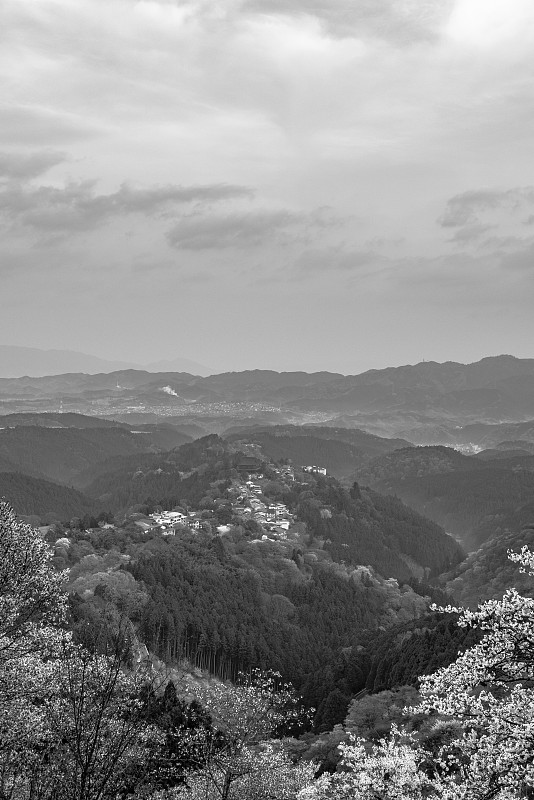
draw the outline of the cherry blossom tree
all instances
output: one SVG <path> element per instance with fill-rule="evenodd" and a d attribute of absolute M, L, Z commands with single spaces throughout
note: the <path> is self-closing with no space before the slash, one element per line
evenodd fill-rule
<path fill-rule="evenodd" d="M 241 753 L 239 771 L 235 773 L 232 780 L 229 784 L 225 781 L 226 775 L 224 768 L 198 771 L 189 776 L 185 786 L 154 796 L 153 800 L 221 800 L 226 787 L 226 797 L 232 800 L 295 800 L 297 793 L 312 781 L 316 766 L 305 761 L 294 765 L 281 745 L 266 741 L 260 747 L 248 748 Z"/>
<path fill-rule="evenodd" d="M 350 800 L 390 800 L 436 798 L 443 800 L 507 800 L 534 796 L 534 599 L 520 596 L 515 589 L 509 589 L 500 600 L 488 600 L 475 611 L 450 606 L 436 610 L 459 614 L 458 625 L 480 629 L 482 636 L 480 642 L 458 656 L 455 662 L 431 675 L 420 677 L 422 703 L 411 712 L 426 713 L 436 720 L 435 731 L 448 730 L 442 744 L 432 752 L 413 737 L 405 737 L 394 727 L 392 734 L 370 750 L 362 739 L 354 739 L 342 747 L 341 771 L 330 777 L 323 777 L 300 792 L 298 800 Z M 521 552 L 508 555 L 525 572 L 534 575 L 534 554 L 525 547 Z"/>
<path fill-rule="evenodd" d="M 281 682 L 278 675 L 257 670 L 248 676 L 242 676 L 237 686 L 214 681 L 198 688 L 198 699 L 210 715 L 213 727 L 200 729 L 190 734 L 189 739 L 184 739 L 184 746 L 198 757 L 198 768 L 187 775 L 187 786 L 163 796 L 192 800 L 228 800 L 235 798 L 255 800 L 283 800 L 291 798 L 311 779 L 314 769 L 308 765 L 294 766 L 279 740 L 270 740 L 279 733 L 283 727 L 301 721 L 303 717 L 298 698 L 290 686 Z"/>
<path fill-rule="evenodd" d="M 116 798 L 127 782 L 130 764 L 140 762 L 147 756 L 146 745 L 156 734 L 145 723 L 140 695 L 147 676 L 141 671 L 125 674 L 120 650 L 110 655 L 96 655 L 75 644 L 65 626 L 66 598 L 62 590 L 64 574 L 56 572 L 50 562 L 50 550 L 37 531 L 19 521 L 8 504 L 0 502 L 0 800 L 103 800 Z"/>
<path fill-rule="evenodd" d="M 4 501 L 0 501 L 0 701 L 4 702 L 24 690 L 19 678 L 27 659 L 49 657 L 56 651 L 62 640 L 62 635 L 58 626 L 65 618 L 66 597 L 61 588 L 65 575 L 55 570 L 50 562 L 51 550 L 34 529 L 18 520 L 12 508 Z M 16 680 L 10 681 L 11 675 L 16 675 Z"/>
<path fill-rule="evenodd" d="M 69 643 L 65 648 L 58 666 L 57 684 L 58 692 L 45 703 L 46 730 L 50 743 L 47 753 L 47 764 L 40 777 L 47 789 L 47 797 L 56 800 L 114 800 L 127 790 L 132 792 L 138 784 L 143 783 L 142 766 L 148 759 L 159 738 L 154 728 L 146 724 L 142 695 L 149 679 L 144 669 L 134 672 L 124 673 L 120 651 L 113 656 L 92 654 L 83 648 Z"/>
<path fill-rule="evenodd" d="M 488 600 L 475 611 L 450 607 L 440 610 L 459 613 L 458 625 L 478 628 L 483 634 L 480 642 L 462 654 L 449 666 L 420 679 L 423 699 L 419 711 L 435 712 L 444 717 L 459 720 L 463 728 L 461 737 L 455 744 L 455 754 L 443 753 L 441 758 L 446 758 L 451 779 L 459 785 L 459 796 L 466 798 L 521 797 L 534 787 L 534 599 L 519 595 L 514 589 L 509 589 L 500 600 Z M 534 555 L 526 547 L 519 553 L 509 553 L 511 560 L 519 564 L 522 570 L 534 576 Z"/>
<path fill-rule="evenodd" d="M 340 769 L 334 776 L 323 775 L 315 782 L 304 788 L 298 795 L 298 800 L 382 800 L 419 800 L 441 796 L 439 792 L 441 781 L 431 779 L 422 768 L 426 756 L 414 746 L 413 740 L 401 734 L 394 725 L 390 736 L 381 740 L 370 751 L 365 740 L 349 736 L 349 742 L 340 745 L 341 756 Z"/>
<path fill-rule="evenodd" d="M 55 571 L 50 562 L 51 553 L 48 546 L 34 529 L 18 520 L 11 507 L 2 500 L 0 506 L 0 797 L 19 797 L 28 781 L 28 776 L 41 762 L 47 739 L 44 701 L 56 691 L 56 665 L 66 635 L 59 626 L 64 620 L 66 598 L 61 588 L 64 575 Z"/>

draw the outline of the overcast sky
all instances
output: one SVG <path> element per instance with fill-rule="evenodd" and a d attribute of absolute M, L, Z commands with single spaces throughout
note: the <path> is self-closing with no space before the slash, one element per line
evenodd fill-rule
<path fill-rule="evenodd" d="M 253 368 L 331 370 L 347 373 L 428 359 L 470 361 L 495 353 L 534 357 L 534 2 L 528 0 L 53 0 L 1 0 L 0 15 L 0 343 L 77 350 L 107 358 L 143 362 L 183 355 L 219 370 Z"/>

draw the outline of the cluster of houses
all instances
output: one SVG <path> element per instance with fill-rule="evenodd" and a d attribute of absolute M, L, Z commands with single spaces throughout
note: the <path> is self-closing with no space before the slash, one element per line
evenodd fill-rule
<path fill-rule="evenodd" d="M 270 502 L 264 497 L 261 482 L 264 478 L 263 473 L 253 463 L 257 459 L 249 458 L 242 466 L 247 468 L 246 476 L 249 480 L 241 479 L 233 482 L 231 503 L 233 515 L 244 521 L 251 519 L 259 524 L 274 538 L 284 538 L 294 518 L 285 504 L 280 502 Z M 158 529 L 162 535 L 171 535 L 186 527 L 192 530 L 200 530 L 210 512 L 203 511 L 187 512 L 180 510 L 158 512 L 149 515 L 150 521 L 137 523 L 147 529 Z M 296 480 L 291 466 L 271 467 L 281 481 L 290 482 Z M 217 526 L 219 534 L 229 531 L 228 525 Z"/>
<path fill-rule="evenodd" d="M 239 493 L 233 506 L 234 513 L 239 517 L 253 519 L 271 532 L 283 536 L 289 528 L 293 518 L 286 505 L 279 502 L 269 503 L 262 499 L 262 489 L 260 485 L 249 479 L 246 483 L 240 484 L 236 487 Z M 261 476 L 255 475 L 257 481 Z"/>
<path fill-rule="evenodd" d="M 155 526 L 157 526 L 162 534 L 174 534 L 177 526 L 187 527 L 193 530 L 199 530 L 201 527 L 201 515 L 197 512 L 191 512 L 186 514 L 179 511 L 163 511 L 148 515 Z"/>
<path fill-rule="evenodd" d="M 281 466 L 273 468 L 273 470 L 282 481 L 291 483 L 295 481 L 294 468 L 288 465 L 286 466 Z"/>
<path fill-rule="evenodd" d="M 259 460 L 251 456 L 243 456 L 243 462 L 238 468 L 242 475 L 241 480 L 234 480 L 230 496 L 233 515 L 244 520 L 253 520 L 262 526 L 271 538 L 284 538 L 295 518 L 283 502 L 271 502 L 264 496 L 261 481 L 265 480 Z M 150 515 L 151 522 L 141 523 L 146 528 L 157 528 L 164 535 L 175 534 L 177 529 L 188 528 L 192 530 L 200 530 L 211 512 L 201 511 L 187 512 L 175 510 L 158 512 Z M 270 466 L 271 472 L 275 472 L 277 478 L 286 484 L 295 481 L 294 469 L 288 465 Z M 314 465 L 301 467 L 303 472 L 326 475 L 326 468 Z M 217 526 L 218 533 L 224 533 L 231 529 L 226 525 Z"/>

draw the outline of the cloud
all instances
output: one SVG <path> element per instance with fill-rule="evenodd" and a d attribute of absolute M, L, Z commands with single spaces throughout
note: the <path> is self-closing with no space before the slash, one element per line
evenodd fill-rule
<path fill-rule="evenodd" d="M 295 16 L 306 15 L 318 19 L 330 35 L 341 38 L 350 37 L 373 37 L 383 39 L 401 45 L 410 43 L 435 39 L 438 29 L 448 17 L 454 5 L 453 0 L 356 0 L 293 0 L 289 3 L 285 0 L 247 0 L 244 4 L 243 9 L 265 14 L 279 14 Z"/>
<path fill-rule="evenodd" d="M 66 160 L 66 154 L 59 152 L 46 150 L 27 154 L 16 152 L 0 152 L 0 179 L 17 180 L 25 181 L 37 177 Z"/>
<path fill-rule="evenodd" d="M 54 166 L 45 181 L 35 171 L 46 163 L 3 163 L 7 186 L 0 184 L 1 270 L 9 269 L 12 294 L 24 298 L 27 312 L 0 320 L 4 334 L 33 325 L 38 336 L 56 335 L 58 314 L 90 314 L 95 304 L 84 286 L 93 285 L 127 350 L 150 339 L 130 308 L 150 309 L 147 319 L 170 311 L 178 293 L 190 329 L 195 330 L 196 288 L 183 289 L 186 280 L 217 280 L 217 292 L 207 301 L 214 320 L 221 302 L 257 315 L 258 295 L 271 293 L 264 305 L 300 327 L 324 303 L 325 360 L 337 341 L 355 341 L 356 331 L 380 330 L 386 355 L 402 341 L 414 315 L 431 305 L 427 323 L 413 335 L 417 350 L 423 329 L 446 343 L 467 333 L 458 326 L 457 302 L 471 321 L 479 312 L 481 295 L 503 305 L 497 320 L 514 322 L 514 306 L 532 299 L 530 256 L 523 238 L 534 232 L 524 224 L 534 209 L 520 193 L 502 191 L 529 183 L 532 162 L 534 3 L 524 0 L 454 0 L 453 14 L 449 0 L 89 0 L 3 0 L 0 66 L 4 89 L 0 110 L 0 151 L 69 151 L 69 163 Z M 341 229 L 324 228 L 308 211 L 328 201 L 346 221 Z M 223 351 L 234 344 L 228 331 L 222 337 L 214 324 L 214 345 Z M 490 338 L 496 329 L 493 319 L 480 327 L 480 335 Z M 50 311 L 43 302 L 42 287 L 55 293 Z M 92 331 L 83 335 L 99 337 L 104 351 L 110 334 Z M 255 203 L 242 185 L 258 187 Z M 257 282 L 269 278 L 273 283 L 258 293 Z M 288 347 L 285 328 L 279 352 Z M 116 303 L 128 291 L 128 304 Z M 436 311 L 444 320 L 432 325 Z"/>
<path fill-rule="evenodd" d="M 271 210 L 258 210 L 245 213 L 239 212 L 221 215 L 208 215 L 184 217 L 167 233 L 167 240 L 172 247 L 184 250 L 209 250 L 221 248 L 247 248 L 265 244 L 284 244 L 308 240 L 319 230 L 339 224 L 340 220 L 329 212 L 329 208 L 321 208 L 311 213 L 294 212 L 285 209 Z"/>
<path fill-rule="evenodd" d="M 363 250 L 347 249 L 341 245 L 307 250 L 300 255 L 295 262 L 292 272 L 295 279 L 302 279 L 303 276 L 320 275 L 344 274 L 348 276 L 355 274 L 370 273 L 375 274 L 383 268 L 392 263 L 388 258 L 371 250 Z"/>
<path fill-rule="evenodd" d="M 523 249 L 529 240 L 521 237 L 510 235 L 496 235 L 485 238 L 479 247 L 488 250 L 492 250 L 495 254 L 513 252 Z"/>
<path fill-rule="evenodd" d="M 168 204 L 179 204 L 195 202 L 206 203 L 239 198 L 253 198 L 254 192 L 250 187 L 222 184 L 187 186 L 168 185 L 146 189 L 133 188 L 127 184 L 122 184 L 118 192 L 105 198 L 108 205 L 118 208 L 124 213 L 139 212 L 150 213 Z"/>
<path fill-rule="evenodd" d="M 482 236 L 489 231 L 494 229 L 498 226 L 491 224 L 484 224 L 480 222 L 475 222 L 459 227 L 454 233 L 449 241 L 455 244 L 463 245 L 470 244 L 481 239 Z"/>
<path fill-rule="evenodd" d="M 34 187 L 21 184 L 7 185 L 0 192 L 0 218 L 22 227 L 53 234 L 93 230 L 114 218 L 131 214 L 142 214 L 146 216 L 164 216 L 170 214 L 178 206 L 193 203 L 208 203 L 239 198 L 250 198 L 253 192 L 245 186 L 220 184 L 189 186 L 168 185 L 149 188 L 136 188 L 124 183 L 117 192 L 98 195 L 95 190 L 96 181 L 80 181 L 70 183 L 60 188 L 49 186 Z"/>
<path fill-rule="evenodd" d="M 474 247 L 497 259 L 509 253 L 514 260 L 516 252 L 521 252 L 529 245 L 529 239 L 524 237 L 525 225 L 529 224 L 528 212 L 534 204 L 534 186 L 520 186 L 504 190 L 490 189 L 471 190 L 454 196 L 449 199 L 444 212 L 438 220 L 441 227 L 452 232 L 449 242 L 464 248 Z M 517 256 L 518 263 L 522 260 Z"/>
<path fill-rule="evenodd" d="M 512 188 L 507 190 L 473 190 L 459 194 L 449 199 L 445 211 L 437 222 L 443 227 L 458 227 L 478 223 L 480 212 L 491 209 L 516 209 L 526 204 L 534 204 L 534 186 Z"/>
<path fill-rule="evenodd" d="M 192 250 L 206 250 L 231 247 L 244 248 L 259 245 L 302 223 L 302 216 L 285 210 L 260 211 L 196 218 L 183 218 L 166 234 L 170 245 L 179 249 Z"/>

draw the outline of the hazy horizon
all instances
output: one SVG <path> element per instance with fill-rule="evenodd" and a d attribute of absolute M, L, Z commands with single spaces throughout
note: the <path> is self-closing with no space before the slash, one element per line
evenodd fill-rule
<path fill-rule="evenodd" d="M 426 360 L 472 362 L 501 352 L 527 358 L 533 337 L 534 203 L 534 3 L 524 0 L 338 0 L 217 0 L 39 0 L 29 3 L 5 0 L 0 11 L 0 74 L 4 91 L 0 111 L 0 341 L 7 345 L 76 350 L 110 360 L 147 363 L 181 356 L 219 371 L 259 368 L 354 373 Z"/>
<path fill-rule="evenodd" d="M 73 372 L 86 372 L 91 375 L 100 372 L 109 372 L 127 369 L 144 370 L 155 372 L 185 372 L 205 376 L 228 372 L 237 372 L 251 370 L 270 370 L 278 372 L 326 372 L 339 373 L 339 371 L 326 368 L 314 370 L 305 370 L 300 367 L 285 370 L 270 366 L 264 366 L 258 364 L 240 369 L 220 369 L 191 361 L 185 357 L 177 357 L 175 361 L 184 363 L 176 365 L 175 369 L 169 364 L 154 362 L 142 364 L 134 362 L 122 362 L 118 360 L 110 360 L 92 353 L 69 350 L 20 347 L 21 352 L 27 350 L 27 355 L 38 362 L 40 353 L 56 359 L 62 356 L 69 356 L 73 364 L 78 359 L 81 365 L 80 369 L 74 367 L 57 372 L 40 370 L 34 372 L 30 371 L 18 372 L 12 369 L 7 373 L 5 366 L 5 346 L 0 344 L 0 377 L 21 377 L 25 374 L 36 377 Z M 474 362 L 448 359 L 443 362 L 438 362 L 434 359 L 423 359 L 423 361 L 392 364 L 375 365 L 352 373 L 346 372 L 341 374 L 346 375 L 357 374 L 369 370 L 413 366 L 424 362 L 469 364 Z M 515 354 L 496 353 L 481 357 L 486 358 L 509 356 L 516 358 Z M 86 369 L 89 362 L 94 359 L 95 363 L 94 369 Z M 16 362 L 12 356 L 11 361 L 13 366 Z M 101 365 L 97 365 L 96 361 L 101 361 Z M 44 357 L 42 363 L 47 363 Z M 19 348 L 12 345 L 14 350 Z"/>

